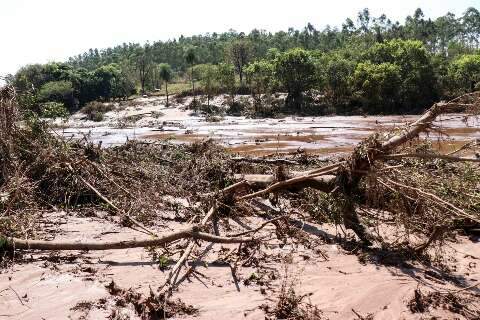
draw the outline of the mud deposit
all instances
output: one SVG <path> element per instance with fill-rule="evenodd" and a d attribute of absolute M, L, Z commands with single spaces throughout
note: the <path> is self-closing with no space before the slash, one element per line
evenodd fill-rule
<path fill-rule="evenodd" d="M 161 98 L 139 100 L 139 106 L 127 108 L 123 110 L 106 113 L 104 122 L 96 123 L 82 120 L 81 115 L 77 115 L 64 124 L 64 128 L 56 131 L 67 137 L 79 138 L 86 134 L 90 140 L 97 143 L 101 141 L 103 146 L 108 146 L 121 144 L 128 140 L 135 139 L 151 141 L 168 140 L 178 143 L 188 143 L 201 140 L 212 139 L 222 144 L 233 152 L 241 154 L 264 155 L 294 152 L 301 150 L 309 153 L 325 155 L 350 151 L 356 144 L 371 133 L 384 131 L 392 128 L 401 130 L 418 117 L 413 115 L 401 116 L 330 116 L 320 117 L 287 117 L 279 119 L 251 119 L 243 117 L 217 117 L 214 122 L 207 122 L 205 117 L 185 109 L 185 104 L 166 108 Z M 441 118 L 435 123 L 437 130 L 428 137 L 433 141 L 443 140 L 437 147 L 443 151 L 449 151 L 472 139 L 480 139 L 480 121 L 473 116 L 465 122 L 462 115 L 449 115 Z M 121 120 L 129 118 L 130 122 L 125 122 Z"/>

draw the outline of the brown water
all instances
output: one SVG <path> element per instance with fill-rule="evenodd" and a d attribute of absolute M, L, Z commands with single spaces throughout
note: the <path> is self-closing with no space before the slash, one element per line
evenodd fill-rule
<path fill-rule="evenodd" d="M 196 118 L 179 122 L 177 126 L 163 128 L 169 131 L 150 132 L 142 136 L 142 139 L 157 140 L 169 139 L 175 142 L 186 143 L 208 139 L 212 139 L 226 146 L 230 151 L 241 154 L 258 155 L 283 154 L 302 150 L 308 153 L 317 154 L 327 154 L 348 152 L 365 137 L 375 132 L 381 133 L 390 130 L 402 130 L 409 123 L 416 120 L 419 116 L 373 116 L 369 117 L 355 116 L 335 116 L 331 117 L 291 117 L 283 119 L 248 119 L 240 117 L 228 117 L 218 123 L 209 123 Z M 456 149 L 468 141 L 475 139 L 480 139 L 480 120 L 471 117 L 466 123 L 461 115 L 450 115 L 437 119 L 434 130 L 427 137 L 433 141 L 436 148 L 446 152 Z"/>

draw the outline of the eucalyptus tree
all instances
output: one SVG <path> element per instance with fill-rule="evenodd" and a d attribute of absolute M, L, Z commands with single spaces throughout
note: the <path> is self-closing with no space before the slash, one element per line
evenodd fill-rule
<path fill-rule="evenodd" d="M 253 49 L 251 41 L 247 39 L 239 39 L 234 41 L 229 44 L 226 50 L 226 55 L 228 59 L 234 66 L 236 71 L 239 76 L 240 80 L 240 84 L 241 86 L 245 83 L 243 82 L 244 78 L 244 69 L 247 64 L 252 60 L 253 56 Z"/>
<path fill-rule="evenodd" d="M 142 94 L 145 94 L 146 90 L 145 91 L 146 83 L 148 78 L 152 72 L 153 68 L 152 53 L 150 45 L 146 44 L 143 48 L 141 47 L 136 50 L 135 55 L 135 63 L 136 69 L 138 73 L 141 89 Z"/>

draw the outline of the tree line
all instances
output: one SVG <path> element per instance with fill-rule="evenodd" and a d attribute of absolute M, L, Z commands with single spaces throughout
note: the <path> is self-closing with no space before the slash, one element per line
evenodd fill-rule
<path fill-rule="evenodd" d="M 174 79 L 190 82 L 195 95 L 195 82 L 200 82 L 201 91 L 209 98 L 216 93 L 250 93 L 259 101 L 263 95 L 278 92 L 288 92 L 285 105 L 292 110 L 302 110 L 311 105 L 327 106 L 335 111 L 356 110 L 373 113 L 402 113 L 416 111 L 428 106 L 434 101 L 478 88 L 480 80 L 480 12 L 474 8 L 468 8 L 460 18 L 450 13 L 432 20 L 426 18 L 419 8 L 402 23 L 393 22 L 384 15 L 372 17 L 368 9 L 361 10 L 356 19 L 347 19 L 340 28 L 328 27 L 318 31 L 310 22 L 303 30 L 291 30 L 273 33 L 255 29 L 248 34 L 231 31 L 219 34 L 215 33 L 144 44 L 131 43 L 101 50 L 92 49 L 65 62 L 25 66 L 9 79 L 21 93 L 24 105 L 48 107 L 51 102 L 61 103 L 72 111 L 92 100 L 105 100 L 125 98 L 134 93 L 144 93 L 160 88 L 163 82 L 168 93 L 168 83 Z"/>

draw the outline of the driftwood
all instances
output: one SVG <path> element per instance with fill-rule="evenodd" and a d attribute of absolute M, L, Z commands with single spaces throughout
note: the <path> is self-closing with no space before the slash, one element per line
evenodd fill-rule
<path fill-rule="evenodd" d="M 299 162 L 289 159 L 282 158 L 278 159 L 260 158 L 253 158 L 239 157 L 235 157 L 230 160 L 237 162 L 259 163 L 270 164 L 278 164 L 297 165 L 298 163 Z"/>
<path fill-rule="evenodd" d="M 61 241 L 26 240 L 15 238 L 8 238 L 0 235 L 0 240 L 5 239 L 7 248 L 18 249 L 51 250 L 103 250 L 122 249 L 146 247 L 152 247 L 164 245 L 182 239 L 191 239 L 208 241 L 214 243 L 224 243 L 222 244 L 240 243 L 253 241 L 256 239 L 249 237 L 221 237 L 199 231 L 199 226 L 194 226 L 184 230 L 171 233 L 151 239 L 104 242 L 83 242 Z"/>
<path fill-rule="evenodd" d="M 404 154 L 400 154 L 386 155 L 381 158 L 386 159 L 393 159 L 412 158 L 433 159 L 439 159 L 452 162 L 480 162 L 480 158 L 475 158 L 457 157 L 446 155 L 427 154 L 425 153 L 406 153 Z"/>

